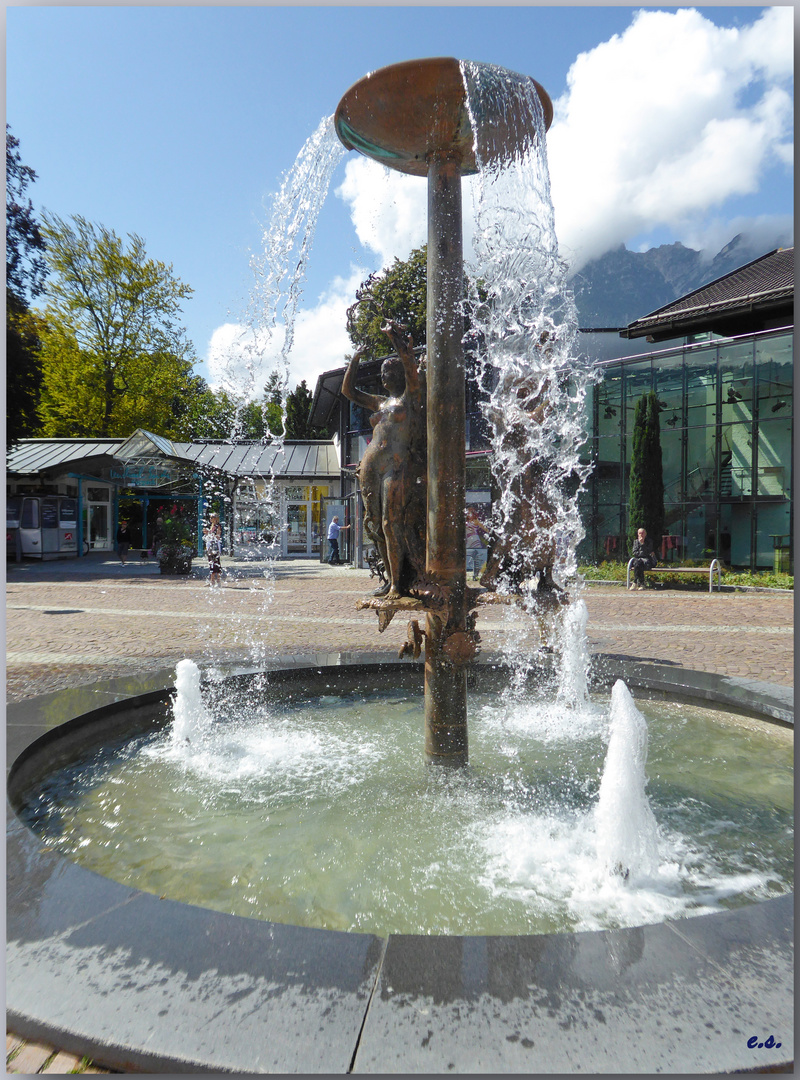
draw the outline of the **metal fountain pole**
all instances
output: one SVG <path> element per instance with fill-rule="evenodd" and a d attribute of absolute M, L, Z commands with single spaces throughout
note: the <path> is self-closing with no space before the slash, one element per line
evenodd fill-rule
<path fill-rule="evenodd" d="M 468 758 L 466 671 L 463 663 L 455 663 L 442 652 L 445 634 L 465 630 L 466 547 L 465 530 L 465 377 L 462 338 L 463 264 L 460 154 L 433 153 L 428 162 L 427 327 L 427 390 L 428 500 L 426 570 L 449 597 L 449 616 L 445 628 L 434 614 L 427 614 L 425 662 L 425 752 L 432 760 L 452 764 L 465 764 Z"/>

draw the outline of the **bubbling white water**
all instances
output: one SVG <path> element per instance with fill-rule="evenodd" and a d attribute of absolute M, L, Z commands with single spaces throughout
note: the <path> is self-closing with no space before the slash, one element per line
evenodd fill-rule
<path fill-rule="evenodd" d="M 172 703 L 173 718 L 172 731 L 172 743 L 174 747 L 200 742 L 210 727 L 212 721 L 201 692 L 201 672 L 197 664 L 191 659 L 183 659 L 176 666 L 175 694 Z"/>
<path fill-rule="evenodd" d="M 657 825 L 645 791 L 648 734 L 646 720 L 637 708 L 625 683 L 619 679 L 612 688 L 610 719 L 610 739 L 595 813 L 598 859 L 607 871 L 627 877 L 637 878 L 655 873 L 659 862 Z"/>

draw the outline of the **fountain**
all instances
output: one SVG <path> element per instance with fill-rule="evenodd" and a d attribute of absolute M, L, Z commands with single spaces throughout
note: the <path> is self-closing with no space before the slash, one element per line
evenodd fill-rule
<path fill-rule="evenodd" d="M 52 726 L 45 703 L 9 712 L 9 802 L 37 827 L 34 834 L 12 813 L 9 829 L 9 1013 L 22 1033 L 46 1037 L 117 1066 L 155 1071 L 609 1071 L 713 1071 L 778 1064 L 791 1058 L 790 896 L 694 918 L 672 919 L 694 905 L 630 916 L 624 910 L 639 883 L 655 878 L 659 842 L 645 790 L 646 729 L 627 689 L 791 723 L 791 705 L 768 687 L 631 663 L 596 665 L 595 684 L 614 685 L 606 769 L 599 770 L 603 725 L 589 700 L 581 650 L 559 663 L 552 696 L 576 732 L 583 726 L 594 776 L 551 755 L 551 716 L 545 712 L 532 745 L 525 710 L 495 716 L 503 673 L 492 662 L 472 664 L 483 732 L 495 731 L 495 765 L 485 766 L 482 745 L 468 756 L 466 670 L 478 652 L 474 616 L 482 592 L 466 584 L 464 530 L 464 373 L 455 317 L 462 294 L 460 176 L 520 139 L 541 139 L 550 115 L 548 96 L 534 84 L 541 111 L 532 128 L 512 109 L 493 119 L 491 138 L 476 139 L 462 68 L 455 60 L 422 60 L 374 72 L 347 92 L 336 113 L 336 128 L 345 144 L 400 170 L 429 178 L 426 560 L 415 587 L 366 601 L 384 625 L 398 611 L 425 612 L 425 755 L 432 761 L 471 767 L 423 771 L 392 801 L 385 793 L 413 752 L 405 748 L 366 798 L 387 804 L 388 822 L 372 853 L 389 867 L 379 892 L 408 883 L 414 904 L 420 891 L 443 892 L 452 860 L 481 847 L 484 894 L 467 901 L 478 909 L 500 880 L 531 909 L 531 874 L 550 843 L 570 856 L 544 867 L 558 887 L 580 858 L 592 865 L 583 892 L 613 894 L 620 905 L 615 913 L 509 924 L 501 901 L 499 922 L 468 922 L 460 895 L 435 929 L 383 913 L 366 925 L 342 921 L 322 884 L 331 863 L 359 862 L 352 844 L 374 833 L 352 817 L 305 829 L 317 805 L 338 788 L 347 804 L 355 788 L 351 772 L 323 770 L 333 742 L 367 779 L 398 726 L 388 704 L 412 713 L 418 667 L 343 656 L 335 663 L 270 671 L 260 704 L 252 700 L 264 673 L 240 672 L 201 690 L 198 670 L 185 661 L 175 701 L 171 682 L 94 688 L 109 703 Z M 231 803 L 229 820 L 210 819 L 182 852 L 158 850 L 154 877 L 118 879 L 104 864 L 87 869 L 77 862 L 98 847 L 112 852 L 129 808 L 126 771 L 143 793 L 145 818 L 133 827 L 132 860 L 142 870 L 154 803 L 162 802 L 168 832 L 181 833 L 188 811 L 174 797 L 187 770 L 222 778 L 217 790 L 191 787 L 196 804 Z M 202 908 L 208 898 L 176 894 L 173 882 L 208 873 L 196 853 L 214 840 L 229 883 L 264 862 L 267 890 L 276 895 L 301 862 L 302 878 L 283 908 L 258 905 L 247 888 L 236 915 Z M 80 784 L 105 807 L 98 837 L 80 833 L 68 860 L 57 847 Z M 432 838 L 424 880 L 384 854 L 402 839 L 418 848 L 423 825 Z M 378 728 L 353 747 L 354 722 L 338 715 L 374 693 Z M 249 776 L 290 755 L 293 765 L 276 776 L 285 807 L 249 787 Z M 546 665 L 523 663 L 513 675 L 510 700 L 540 695 Z M 550 598 L 548 551 L 537 566 L 500 554 L 514 589 L 536 568 Z M 172 777 L 157 795 L 134 769 L 157 752 Z M 475 804 L 479 821 L 492 814 L 493 836 L 461 824 L 458 797 Z M 511 382 L 523 414 L 537 410 L 543 389 Z M 585 623 L 585 608 L 577 601 L 563 618 L 577 640 Z M 770 863 L 754 890 L 768 897 L 779 874 Z M 261 831 L 264 817 L 284 817 L 289 837 Z M 457 813 L 446 845 L 440 836 L 446 804 Z M 294 915 L 298 895 L 315 913 L 304 926 Z M 567 781 L 566 814 L 548 796 Z M 248 803 L 245 843 L 231 830 Z M 578 832 L 590 839 L 590 854 L 567 846 Z M 669 774 L 661 798 L 667 802 L 683 782 Z M 703 825 L 707 832 L 728 830 L 725 813 Z M 349 902 L 357 886 L 346 879 L 333 889 Z M 560 506 L 552 502 L 544 515 L 564 524 Z M 724 810 L 738 798 L 728 791 L 718 796 Z M 533 82 L 506 72 L 512 87 Z M 419 651 L 421 635 L 412 634 L 410 653 Z"/>

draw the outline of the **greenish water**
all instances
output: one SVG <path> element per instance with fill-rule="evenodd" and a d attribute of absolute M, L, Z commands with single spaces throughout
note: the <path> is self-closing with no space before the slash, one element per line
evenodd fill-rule
<path fill-rule="evenodd" d="M 790 890 L 793 864 L 792 731 L 686 705 L 637 702 L 650 730 L 646 792 L 658 826 L 658 870 L 624 879 L 609 873 L 598 858 L 594 814 L 608 739 L 608 700 L 596 701 L 580 710 L 504 702 L 501 695 L 475 695 L 470 702 L 470 766 L 463 772 L 431 767 L 422 758 L 423 703 L 416 694 L 377 692 L 326 696 L 278 707 L 265 704 L 231 717 L 223 699 L 187 741 L 177 742 L 169 729 L 102 750 L 55 774 L 28 801 L 22 816 L 46 843 L 92 871 L 156 894 L 240 915 L 310 926 L 380 933 L 513 934 L 636 925 L 735 906 Z"/>

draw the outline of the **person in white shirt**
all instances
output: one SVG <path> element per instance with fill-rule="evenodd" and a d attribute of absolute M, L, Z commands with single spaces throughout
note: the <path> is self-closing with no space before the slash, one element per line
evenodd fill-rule
<path fill-rule="evenodd" d="M 327 537 L 329 544 L 329 557 L 327 561 L 330 565 L 341 565 L 338 539 L 340 532 L 349 529 L 350 525 L 344 526 L 339 526 L 339 516 L 334 515 L 329 526 Z"/>

